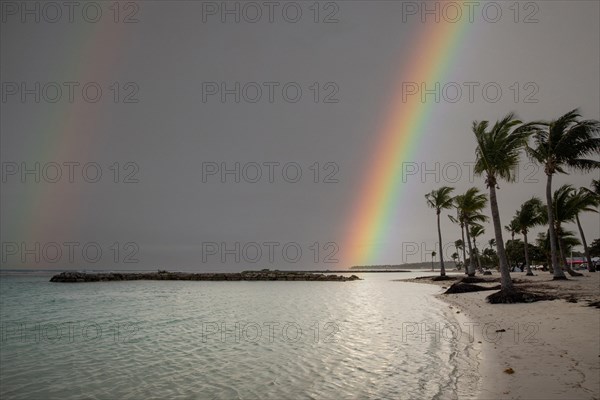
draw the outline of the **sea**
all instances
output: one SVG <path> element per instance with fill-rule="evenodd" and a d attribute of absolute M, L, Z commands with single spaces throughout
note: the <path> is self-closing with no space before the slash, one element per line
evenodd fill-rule
<path fill-rule="evenodd" d="M 438 286 L 397 281 L 429 274 L 425 272 L 384 273 L 361 273 L 361 281 L 333 282 L 276 281 L 272 282 L 137 281 L 81 283 L 51 283 L 49 272 L 0 273 L 0 399 L 425 399 L 468 399 L 476 396 L 480 381 L 476 373 L 477 353 L 471 344 L 444 328 L 461 324 L 451 307 L 434 296 L 442 291 Z"/>

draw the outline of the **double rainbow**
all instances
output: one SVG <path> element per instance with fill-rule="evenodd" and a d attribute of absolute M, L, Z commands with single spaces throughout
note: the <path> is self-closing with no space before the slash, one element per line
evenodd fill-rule
<path fill-rule="evenodd" d="M 358 198 L 352 205 L 350 224 L 344 227 L 341 261 L 346 266 L 373 262 L 382 250 L 382 240 L 394 222 L 393 215 L 399 204 L 404 187 L 401 177 L 402 164 L 414 153 L 422 132 L 426 129 L 432 105 L 421 102 L 420 96 L 408 96 L 405 101 L 402 88 L 404 82 L 425 82 L 429 85 L 442 80 L 445 72 L 450 68 L 456 51 L 469 22 L 455 22 L 421 23 L 414 35 L 420 39 L 413 46 L 413 51 L 405 56 L 410 60 L 409 67 L 401 69 L 394 87 L 394 96 L 385 115 L 385 122 L 377 137 L 375 146 L 371 151 L 371 158 L 363 176 Z M 45 160 L 47 155 L 53 156 L 46 161 L 63 160 L 77 160 L 86 155 L 93 144 L 93 135 L 86 131 L 97 117 L 97 113 L 79 101 L 58 112 L 49 107 L 46 118 L 40 118 L 39 129 L 47 132 L 36 159 Z M 79 59 L 63 57 L 68 63 L 61 68 L 66 80 L 72 80 L 75 75 L 82 81 L 96 81 L 109 82 L 124 43 L 119 43 L 122 27 L 102 25 L 88 27 L 78 37 Z M 18 227 L 14 225 L 11 230 L 19 239 L 28 234 L 36 238 L 42 238 L 52 228 L 52 233 L 56 234 L 56 224 L 43 223 L 48 208 L 59 210 L 61 196 L 58 185 L 32 185 L 25 197 L 25 201 L 20 207 L 23 211 Z M 65 231 L 74 224 L 65 221 L 61 231 Z M 59 199 L 49 205 L 47 199 Z"/>

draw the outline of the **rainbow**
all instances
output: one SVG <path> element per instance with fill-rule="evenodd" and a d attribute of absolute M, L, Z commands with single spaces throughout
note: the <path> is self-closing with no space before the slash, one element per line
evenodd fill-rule
<path fill-rule="evenodd" d="M 64 50 L 65 54 L 57 54 L 56 58 L 65 61 L 52 72 L 51 76 L 58 77 L 57 82 L 76 81 L 81 84 L 75 91 L 75 99 L 73 103 L 62 104 L 67 100 L 63 100 L 55 107 L 45 104 L 44 116 L 37 118 L 37 130 L 42 133 L 33 157 L 28 161 L 30 167 L 35 163 L 75 161 L 85 164 L 94 144 L 94 138 L 102 137 L 101 132 L 94 131 L 101 128 L 100 114 L 97 109 L 102 107 L 102 103 L 110 101 L 112 95 L 108 90 L 108 86 L 114 81 L 119 81 L 113 74 L 123 48 L 124 27 L 119 24 L 98 23 L 96 24 L 80 24 L 74 44 L 72 49 Z M 77 191 L 73 191 L 63 184 L 42 183 L 38 185 L 24 185 L 26 189 L 20 209 L 21 215 L 18 226 L 12 226 L 11 230 L 18 239 L 46 240 L 50 237 L 71 240 L 79 234 L 74 231 L 74 221 L 69 219 L 85 206 L 76 198 L 65 200 L 69 193 L 76 195 Z M 88 82 L 99 82 L 103 91 L 102 100 L 95 104 L 86 104 L 81 97 L 81 87 Z M 65 52 L 70 50 L 77 58 Z"/>
<path fill-rule="evenodd" d="M 382 249 L 382 240 L 394 222 L 394 214 L 400 202 L 404 186 L 401 179 L 402 163 L 408 161 L 418 146 L 421 134 L 426 128 L 432 105 L 421 101 L 421 94 L 406 96 L 403 92 L 405 82 L 426 83 L 428 88 L 433 87 L 434 83 L 442 81 L 446 72 L 451 68 L 460 43 L 469 21 L 454 23 L 447 22 L 431 23 L 422 23 L 418 33 L 419 39 L 408 58 L 410 62 L 400 73 L 390 105 L 384 114 L 383 128 L 376 135 L 375 147 L 371 151 L 366 171 L 360 180 L 359 195 L 350 212 L 351 220 L 344 232 L 341 261 L 346 268 L 352 265 L 365 265 L 375 262 Z"/>

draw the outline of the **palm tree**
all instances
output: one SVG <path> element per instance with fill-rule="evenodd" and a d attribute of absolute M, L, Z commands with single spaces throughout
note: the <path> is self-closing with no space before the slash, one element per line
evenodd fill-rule
<path fill-rule="evenodd" d="M 464 240 L 465 240 L 464 224 L 464 220 L 460 218 L 458 207 L 457 210 L 457 216 L 456 218 L 451 215 L 448 215 L 449 219 L 454 223 L 459 224 L 461 229 L 461 235 L 462 239 L 458 239 L 455 243 L 455 247 L 456 247 L 458 252 L 459 247 L 462 248 L 463 258 L 465 269 L 465 275 L 469 272 L 466 263 L 466 257 Z M 457 200 L 462 196 L 455 196 L 454 200 L 456 205 Z"/>
<path fill-rule="evenodd" d="M 434 251 L 433 250 L 431 254 L 432 260 L 432 271 L 434 271 L 434 257 L 435 257 L 437 253 Z"/>
<path fill-rule="evenodd" d="M 516 220 L 513 218 L 509 224 L 504 227 L 505 230 L 511 234 L 511 242 L 514 242 L 515 238 L 515 236 L 519 231 Z M 507 259 L 509 266 L 512 266 L 512 262 L 507 255 Z"/>
<path fill-rule="evenodd" d="M 544 166 L 544 170 L 547 176 L 546 191 L 546 199 L 551 251 L 551 261 L 554 272 L 554 279 L 567 279 L 558 263 L 557 240 L 557 233 L 555 227 L 554 214 L 552 210 L 553 201 L 552 196 L 552 178 L 555 173 L 566 173 L 564 167 L 570 167 L 578 170 L 587 171 L 600 168 L 600 162 L 584 157 L 600 154 L 600 122 L 596 120 L 586 120 L 580 121 L 581 116 L 576 108 L 553 121 L 532 123 L 530 127 L 534 135 L 534 146 L 527 146 L 529 156 Z"/>
<path fill-rule="evenodd" d="M 547 264 L 551 273 L 553 273 L 552 267 L 551 265 L 550 244 L 548 238 L 549 234 L 543 232 L 539 232 L 537 236 L 536 241 L 536 245 L 540 250 L 545 257 L 546 261 Z"/>
<path fill-rule="evenodd" d="M 533 272 L 531 270 L 528 249 L 528 239 L 527 235 L 530 229 L 536 226 L 543 224 L 547 218 L 544 214 L 544 206 L 542 202 L 539 198 L 534 196 L 521 205 L 520 209 L 516 213 L 513 220 L 517 229 L 523 236 L 524 246 L 525 264 L 528 277 L 529 276 L 533 276 Z"/>
<path fill-rule="evenodd" d="M 567 264 L 566 258 L 566 254 L 570 253 L 573 247 L 580 246 L 581 244 L 580 240 L 576 238 L 574 233 L 570 231 L 566 230 L 562 230 L 562 235 L 563 245 L 565 257 L 564 263 Z"/>
<path fill-rule="evenodd" d="M 539 232 L 536 241 L 536 245 L 545 256 L 548 263 L 549 269 L 551 273 L 553 272 L 551 266 L 550 262 L 551 256 L 550 252 L 551 252 L 548 232 Z M 567 252 L 573 247 L 578 246 L 581 244 L 579 240 L 573 236 L 573 232 L 562 229 L 561 236 L 565 252 Z M 566 260 L 564 256 L 561 262 L 565 265 L 567 264 Z"/>
<path fill-rule="evenodd" d="M 487 206 L 487 198 L 485 194 L 481 193 L 479 189 L 475 187 L 471 187 L 463 195 L 455 196 L 454 205 L 457 209 L 458 221 L 461 225 L 461 231 L 463 234 L 463 250 L 465 241 L 469 248 L 469 263 L 466 265 L 466 256 L 464 253 L 465 271 L 469 276 L 475 276 L 475 269 L 473 261 L 473 250 L 469 232 L 471 225 L 486 222 L 488 218 L 480 212 Z M 466 241 L 464 235 L 465 231 L 467 236 Z M 454 218 L 450 217 L 455 221 Z"/>
<path fill-rule="evenodd" d="M 440 223 L 440 215 L 442 210 L 451 208 L 453 204 L 453 199 L 451 194 L 455 188 L 444 186 L 425 195 L 428 206 L 436 210 L 439 245 L 440 261 L 440 276 L 446 276 L 443 257 L 443 246 Z"/>
<path fill-rule="evenodd" d="M 560 259 L 559 264 L 562 264 L 568 273 L 572 276 L 581 276 L 583 275 L 572 270 L 571 266 L 566 263 L 566 248 L 564 239 L 567 235 L 563 228 L 563 224 L 573 222 L 578 212 L 577 200 L 574 196 L 575 189 L 570 185 L 566 184 L 561 186 L 554 192 L 553 199 L 553 204 L 554 228 L 556 233 Z"/>
<path fill-rule="evenodd" d="M 574 204 L 575 220 L 578 227 L 585 254 L 589 272 L 596 272 L 595 268 L 592 262 L 587 243 L 580 221 L 579 214 L 583 212 L 592 212 L 596 213 L 598 212 L 596 208 L 600 205 L 600 197 L 586 188 L 580 188 L 579 190 L 572 193 Z"/>
<path fill-rule="evenodd" d="M 492 248 L 487 248 L 483 250 L 482 255 L 484 260 L 483 264 L 486 269 L 489 269 L 490 266 L 497 265 L 497 255 L 496 251 Z"/>
<path fill-rule="evenodd" d="M 514 238 L 517 233 L 519 233 L 519 228 L 517 224 L 517 221 L 513 218 L 508 225 L 504 226 L 505 230 L 511 234 L 511 240 L 515 241 L 514 240 Z"/>
<path fill-rule="evenodd" d="M 509 113 L 502 120 L 498 121 L 488 130 L 488 121 L 473 122 L 473 131 L 477 140 L 476 161 L 474 172 L 478 175 L 485 175 L 485 182 L 489 190 L 490 205 L 495 234 L 501 277 L 501 292 L 498 300 L 505 302 L 512 302 L 515 290 L 510 275 L 502 232 L 502 225 L 500 219 L 496 190 L 498 186 L 498 180 L 502 179 L 510 182 L 515 180 L 515 171 L 518 166 L 520 152 L 526 144 L 528 135 L 527 130 L 518 127 L 522 121 L 516 120 L 513 113 Z"/>
<path fill-rule="evenodd" d="M 473 249 L 476 256 L 479 271 L 482 271 L 482 266 L 479 249 L 478 249 L 476 240 L 478 236 L 482 236 L 485 232 L 485 230 L 483 226 L 479 224 L 473 224 L 471 227 L 470 231 L 470 235 L 473 239 Z"/>
<path fill-rule="evenodd" d="M 452 259 L 456 265 L 458 265 L 457 260 L 458 258 L 459 260 L 459 254 L 456 252 L 454 252 L 451 256 Z"/>
<path fill-rule="evenodd" d="M 566 255 L 570 253 L 574 247 L 581 245 L 581 242 L 576 238 L 574 233 L 563 228 L 560 235 L 561 244 L 563 249 L 561 264 L 565 266 L 565 270 L 571 274 L 574 274 L 574 276 L 582 276 L 583 274 L 576 273 L 576 272 L 571 270 L 571 265 L 567 260 Z"/>
<path fill-rule="evenodd" d="M 492 239 L 488 240 L 488 244 L 491 251 L 496 245 L 496 242 L 494 238 L 490 238 Z"/>
<path fill-rule="evenodd" d="M 462 248 L 463 258 L 464 263 L 466 263 L 466 257 L 464 243 L 465 238 L 464 229 L 464 221 L 460 217 L 460 213 L 458 208 L 456 208 L 456 203 L 461 196 L 454 196 L 454 206 L 456 209 L 457 216 L 448 215 L 448 216 L 452 223 L 459 224 L 461 231 L 461 235 L 462 239 L 455 240 L 455 246 L 457 249 Z M 467 272 L 467 268 L 465 264 L 465 275 Z"/>
<path fill-rule="evenodd" d="M 462 249 L 464 256 L 464 242 L 460 239 L 459 239 L 454 242 L 459 265 L 460 265 L 461 262 L 460 255 L 459 251 Z M 463 258 L 464 260 L 464 257 Z"/>

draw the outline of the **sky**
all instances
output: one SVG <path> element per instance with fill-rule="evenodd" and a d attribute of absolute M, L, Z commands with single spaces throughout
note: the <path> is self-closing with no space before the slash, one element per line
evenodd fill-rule
<path fill-rule="evenodd" d="M 160 269 L 198 271 L 236 271 L 248 269 L 341 269 L 360 264 L 396 264 L 429 261 L 437 242 L 435 213 L 426 206 L 424 194 L 441 186 L 454 186 L 456 195 L 475 185 L 485 191 L 484 178 L 472 175 L 475 152 L 472 121 L 495 121 L 513 110 L 522 121 L 553 119 L 577 107 L 585 119 L 600 119 L 600 3 L 593 1 L 484 2 L 410 2 L 392 1 L 202 2 L 160 1 L 66 2 L 10 1 L 2 2 L 0 36 L 1 111 L 0 118 L 2 268 L 99 269 Z M 535 195 L 543 198 L 546 178 L 543 169 L 523 156 L 516 183 L 499 183 L 498 199 L 502 224 L 506 225 L 520 204 Z M 398 180 L 385 182 L 389 192 L 365 193 L 370 184 L 385 176 L 384 168 L 374 167 L 383 155 L 385 133 L 406 138 L 405 144 L 391 149 Z M 600 173 L 572 173 L 554 178 L 554 185 L 588 186 Z M 442 240 L 449 256 L 461 230 L 446 217 L 450 210 L 442 215 Z M 588 213 L 581 220 L 589 243 L 600 236 L 600 217 Z M 379 210 L 387 204 L 381 223 L 360 204 L 370 194 Z M 396 118 L 409 121 L 422 115 L 422 124 L 396 128 L 389 123 Z M 486 224 L 485 243 L 493 237 L 493 227 Z"/>

